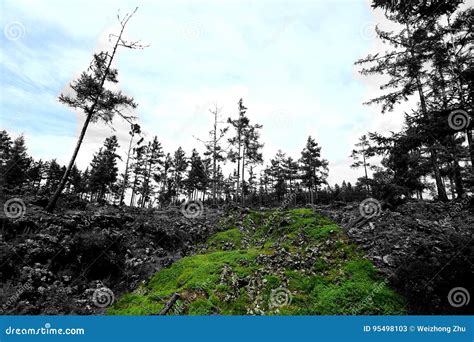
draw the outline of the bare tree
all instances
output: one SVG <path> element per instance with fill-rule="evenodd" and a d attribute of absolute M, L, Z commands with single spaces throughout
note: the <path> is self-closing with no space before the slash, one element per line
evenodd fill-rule
<path fill-rule="evenodd" d="M 130 137 L 129 147 L 128 149 L 126 162 L 124 175 L 119 204 L 122 205 L 124 200 L 125 194 L 125 192 L 129 185 L 129 165 L 130 157 L 132 149 L 132 144 L 135 134 L 139 134 L 141 133 L 141 129 L 139 125 L 137 124 L 131 124 L 131 130 L 129 131 Z M 136 145 L 139 145 L 143 140 L 143 136 L 137 143 Z"/>
<path fill-rule="evenodd" d="M 206 140 L 196 139 L 204 143 L 207 151 L 203 155 L 210 156 L 212 164 L 212 195 L 213 203 L 216 203 L 217 186 L 218 178 L 218 163 L 225 160 L 224 150 L 221 144 L 221 141 L 225 135 L 229 127 L 218 128 L 219 124 L 222 124 L 226 122 L 220 121 L 220 112 L 223 110 L 215 104 L 213 109 L 209 109 L 209 111 L 213 116 L 213 127 L 209 134 L 210 140 L 204 141 Z"/>

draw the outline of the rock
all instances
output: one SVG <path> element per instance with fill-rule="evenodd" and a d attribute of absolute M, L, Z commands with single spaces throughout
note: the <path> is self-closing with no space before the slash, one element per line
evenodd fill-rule
<path fill-rule="evenodd" d="M 394 267 L 395 265 L 395 263 L 393 257 L 390 255 L 384 255 L 382 259 L 385 264 L 391 267 Z"/>
<path fill-rule="evenodd" d="M 52 215 L 43 211 L 38 207 L 34 210 L 28 210 L 23 218 L 2 222 L 5 233 L 0 241 L 0 252 L 9 251 L 7 255 L 0 254 L 0 264 L 2 264 L 2 278 L 11 284 L 6 296 L 14 296 L 15 289 L 27 283 L 32 285 L 32 290 L 23 294 L 32 304 L 28 307 L 21 307 L 18 300 L 8 308 L 10 313 L 27 314 L 92 314 L 101 310 L 92 305 L 90 309 L 79 303 L 79 298 L 90 302 L 92 294 L 83 290 L 91 280 L 101 280 L 100 284 L 111 289 L 116 297 L 143 279 L 147 279 L 156 271 L 171 264 L 178 258 L 192 252 L 197 244 L 204 241 L 218 229 L 219 210 L 207 209 L 205 214 L 192 220 L 186 219 L 179 210 L 171 209 L 162 210 L 90 205 L 86 210 L 71 208 L 63 212 L 59 210 Z M 29 209 L 31 204 L 27 203 Z"/>
<path fill-rule="evenodd" d="M 446 295 L 455 284 L 468 282 L 469 275 L 474 274 L 474 242 L 473 238 L 474 217 L 471 211 L 474 207 L 469 207 L 469 201 L 463 199 L 447 203 L 423 201 L 409 201 L 396 207 L 385 209 L 382 215 L 374 217 L 364 225 L 349 225 L 359 218 L 358 205 L 343 207 L 329 205 L 317 209 L 320 213 L 333 219 L 343 227 L 350 239 L 363 247 L 368 258 L 385 274 L 389 275 L 397 291 L 408 299 L 410 311 L 417 314 L 432 314 L 436 312 L 440 314 L 457 314 L 446 300 Z M 436 285 L 430 288 L 425 285 L 430 281 Z M 444 269 L 442 265 L 450 265 Z"/>

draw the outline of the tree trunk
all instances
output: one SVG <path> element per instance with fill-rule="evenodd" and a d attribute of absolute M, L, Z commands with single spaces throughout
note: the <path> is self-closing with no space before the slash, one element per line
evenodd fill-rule
<path fill-rule="evenodd" d="M 236 196 L 236 201 L 240 200 L 239 199 L 240 185 L 240 161 L 241 157 L 240 156 L 241 150 L 240 133 L 239 134 L 238 152 L 237 163 L 237 177 Z"/>
<path fill-rule="evenodd" d="M 456 152 L 453 153 L 454 173 L 454 180 L 457 196 L 458 198 L 462 198 L 464 194 L 463 179 L 462 180 L 461 170 Z"/>
<path fill-rule="evenodd" d="M 437 188 L 438 198 L 442 201 L 448 201 L 448 199 L 444 185 L 440 174 L 437 153 L 436 148 L 432 145 L 428 147 L 430 152 L 430 159 L 432 166 L 436 183 Z M 416 75 L 416 83 L 422 111 L 424 117 L 429 120 L 428 113 L 424 94 L 421 82 L 419 75 Z M 408 39 L 410 39 L 410 45 L 412 39 L 409 25 L 406 23 Z M 413 44 L 411 47 L 411 55 L 414 56 L 413 49 Z"/>
<path fill-rule="evenodd" d="M 135 173 L 135 176 L 133 184 L 132 193 L 130 202 L 130 206 L 134 206 L 135 195 L 137 194 L 135 194 L 136 188 L 137 176 Z"/>
<path fill-rule="evenodd" d="M 242 159 L 242 188 L 241 203 L 242 207 L 245 205 L 245 201 L 244 186 L 245 183 L 244 182 L 245 162 L 245 146 L 243 146 Z"/>
<path fill-rule="evenodd" d="M 471 167 L 474 174 L 474 146 L 473 135 L 473 131 L 468 129 L 466 132 L 468 144 L 469 146 L 470 155 Z"/>
<path fill-rule="evenodd" d="M 446 190 L 441 177 L 439 167 L 437 152 L 434 145 L 429 146 L 430 158 L 433 170 L 436 183 L 438 196 L 439 200 L 444 201 L 448 201 L 448 196 L 447 198 Z M 417 77 L 416 79 L 422 112 L 424 117 L 428 119 L 428 114 L 424 95 L 420 79 Z"/>
<path fill-rule="evenodd" d="M 217 154 L 216 150 L 217 146 L 217 114 L 218 112 L 217 107 L 217 103 L 216 105 L 216 109 L 214 113 L 214 123 L 213 144 L 213 176 L 212 183 L 213 181 L 212 188 L 212 194 L 213 204 L 216 205 L 216 189 L 217 183 L 216 185 L 217 177 Z"/>
<path fill-rule="evenodd" d="M 144 168 L 145 172 L 144 177 L 142 191 L 142 200 L 139 207 L 144 208 L 149 189 L 149 180 L 151 172 L 151 160 L 147 159 L 146 160 L 145 166 Z"/>
<path fill-rule="evenodd" d="M 89 124 L 91 120 L 92 116 L 92 112 L 88 113 L 88 114 L 84 123 L 79 137 L 74 151 L 67 168 L 56 190 L 45 209 L 45 210 L 49 212 L 53 212 L 55 208 L 58 199 L 66 184 L 78 153 L 82 143 Z"/>
<path fill-rule="evenodd" d="M 434 175 L 436 183 L 438 196 L 439 200 L 444 201 L 448 201 L 448 196 L 447 198 L 446 190 L 441 177 L 437 158 L 437 153 L 435 149 L 436 148 L 430 147 L 430 158 L 434 173 Z"/>
<path fill-rule="evenodd" d="M 124 184 L 123 184 L 121 193 L 120 198 L 119 205 L 122 205 L 124 198 L 126 188 L 128 180 L 128 173 L 130 154 L 131 148 L 134 135 L 133 130 L 133 126 L 131 132 L 132 132 L 128 150 L 127 155 L 126 165 L 125 169 L 124 178 Z"/>
<path fill-rule="evenodd" d="M 457 149 L 457 145 L 453 135 L 449 135 L 449 142 L 451 146 L 452 150 L 452 155 L 454 175 L 454 180 L 456 192 L 458 197 L 461 198 L 464 193 L 463 181 L 461 173 L 461 168 L 459 164 L 459 158 Z M 438 72 L 441 82 L 441 89 L 443 101 L 443 109 L 447 111 L 448 109 L 448 99 L 444 88 L 446 83 L 445 82 L 443 73 L 440 67 L 438 67 Z M 450 179 L 451 182 L 453 181 L 453 176 Z M 454 194 L 452 194 L 452 198 L 455 198 Z M 453 189 L 453 185 L 451 184 L 451 188 Z"/>
<path fill-rule="evenodd" d="M 363 150 L 363 157 L 364 169 L 365 173 L 366 185 L 368 193 L 370 193 L 370 190 L 368 182 L 368 176 L 367 167 L 365 151 L 365 146 L 362 146 Z"/>

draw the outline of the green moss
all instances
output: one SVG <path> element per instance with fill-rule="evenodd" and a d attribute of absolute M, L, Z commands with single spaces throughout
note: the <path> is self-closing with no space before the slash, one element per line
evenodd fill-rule
<path fill-rule="evenodd" d="M 214 252 L 209 254 L 197 255 L 183 258 L 175 263 L 170 267 L 162 270 L 154 275 L 148 284 L 148 287 L 152 293 L 163 295 L 169 295 L 175 292 L 178 292 L 187 288 L 208 288 L 219 281 L 219 276 L 223 266 L 228 265 L 239 271 L 243 275 L 251 271 L 245 267 L 239 265 L 241 261 L 251 261 L 256 255 L 255 251 L 250 250 L 248 251 L 238 251 Z"/>
<path fill-rule="evenodd" d="M 328 224 L 330 225 L 318 226 L 313 226 L 311 225 L 304 227 L 303 231 L 305 235 L 312 239 L 313 240 L 321 240 L 326 238 L 335 233 L 340 232 L 340 228 L 337 225 L 333 224 Z"/>
<path fill-rule="evenodd" d="M 155 301 L 151 300 L 146 296 L 131 293 L 133 294 L 124 294 L 112 307 L 107 310 L 107 314 L 112 315 L 149 315 L 158 314 L 164 306 L 163 304 Z"/>
<path fill-rule="evenodd" d="M 213 303 L 217 308 L 219 313 L 223 315 L 244 315 L 247 313 L 247 309 L 250 303 L 249 302 L 248 294 L 245 288 L 240 288 L 239 294 L 235 300 L 231 301 L 225 301 L 221 299 L 222 297 L 213 296 Z"/>
<path fill-rule="evenodd" d="M 232 217 L 225 220 L 228 229 L 212 236 L 207 240 L 208 247 L 202 254 L 186 257 L 158 272 L 144 285 L 132 293 L 123 296 L 108 310 L 108 314 L 133 315 L 156 314 L 163 308 L 173 293 L 180 293 L 180 300 L 174 305 L 179 308 L 169 314 L 207 315 L 216 313 L 223 315 L 242 315 L 255 311 L 270 315 L 373 314 L 404 314 L 404 300 L 388 286 L 371 262 L 364 258 L 363 251 L 349 241 L 340 228 L 330 220 L 315 213 L 310 208 L 299 209 L 264 211 L 251 211 L 240 221 Z M 290 253 L 305 257 L 308 249 L 315 251 L 313 267 L 307 270 L 287 269 L 272 274 L 267 271 L 262 272 L 262 265 L 258 264 L 256 257 L 260 254 L 273 255 L 277 248 L 283 247 Z M 280 287 L 287 287 L 292 299 L 283 307 L 271 307 L 271 291 Z M 258 294 L 249 294 L 247 285 L 250 279 L 259 281 Z M 241 250 L 244 236 L 251 246 L 246 250 Z M 233 245 L 232 250 L 218 251 L 229 243 Z M 236 226 L 244 226 L 240 231 Z"/>
<path fill-rule="evenodd" d="M 331 270 L 330 275 L 314 275 L 310 276 L 296 271 L 287 271 L 286 275 L 289 280 L 288 287 L 293 294 L 291 305 L 281 310 L 280 314 L 303 315 L 366 314 L 382 314 L 387 315 L 404 313 L 404 304 L 402 298 L 392 290 L 388 286 L 379 276 L 376 269 L 367 259 L 353 259 L 344 262 L 341 269 Z"/>
<path fill-rule="evenodd" d="M 113 307 L 108 310 L 108 314 L 134 315 L 156 313 L 161 309 L 173 293 L 181 294 L 191 290 L 205 291 L 207 295 L 216 291 L 225 289 L 220 284 L 220 275 L 223 268 L 227 266 L 240 277 L 244 277 L 252 273 L 256 267 L 253 261 L 258 253 L 254 250 L 240 251 L 223 251 L 206 254 L 187 257 L 181 259 L 169 267 L 157 272 L 149 281 L 146 286 L 146 291 L 141 291 L 141 294 L 128 294 L 123 296 Z"/>
<path fill-rule="evenodd" d="M 231 244 L 233 247 L 233 249 L 237 249 L 241 248 L 242 234 L 238 228 L 232 229 L 217 233 L 212 236 L 207 240 L 207 244 L 208 244 L 210 248 L 220 250 L 227 244 Z"/>
<path fill-rule="evenodd" d="M 209 300 L 205 299 L 198 299 L 198 300 L 191 302 L 188 309 L 188 314 L 191 315 L 207 315 L 212 314 L 214 310 L 214 306 L 213 305 Z"/>

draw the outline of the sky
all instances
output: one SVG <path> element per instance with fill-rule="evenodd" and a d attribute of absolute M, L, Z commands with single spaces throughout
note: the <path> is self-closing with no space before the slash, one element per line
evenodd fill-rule
<path fill-rule="evenodd" d="M 362 170 L 351 169 L 349 156 L 358 138 L 368 131 L 387 133 L 400 129 L 404 105 L 391 114 L 382 114 L 378 106 L 367 106 L 362 103 L 379 94 L 380 77 L 368 78 L 359 74 L 354 62 L 372 52 L 386 50 L 375 38 L 374 26 L 378 24 L 385 29 L 390 27 L 380 12 L 373 11 L 366 0 L 217 1 L 183 0 L 164 1 L 52 0 L 0 0 L 0 119 L 0 129 L 5 129 L 13 136 L 24 134 L 30 155 L 37 159 L 49 160 L 55 158 L 64 165 L 69 161 L 85 116 L 59 102 L 58 97 L 88 66 L 94 52 L 110 49 L 109 34 L 117 31 L 117 13 L 123 14 L 139 7 L 126 29 L 126 39 L 141 41 L 149 46 L 142 50 L 121 49 L 113 65 L 119 70 L 119 88 L 139 104 L 134 113 L 148 140 L 156 135 L 166 151 L 172 154 L 181 145 L 189 155 L 192 148 L 205 149 L 196 138 L 206 140 L 212 119 L 209 108 L 220 106 L 223 121 L 237 115 L 237 103 L 242 97 L 251 122 L 262 124 L 263 155 L 267 162 L 280 149 L 297 160 L 310 134 L 322 148 L 322 156 L 329 161 L 329 184 L 340 183 L 344 180 L 353 182 L 363 174 Z M 118 136 L 124 158 L 128 145 L 129 124 L 116 117 L 111 128 L 102 124 L 91 124 L 76 162 L 84 170 L 107 136 L 114 134 Z"/>

